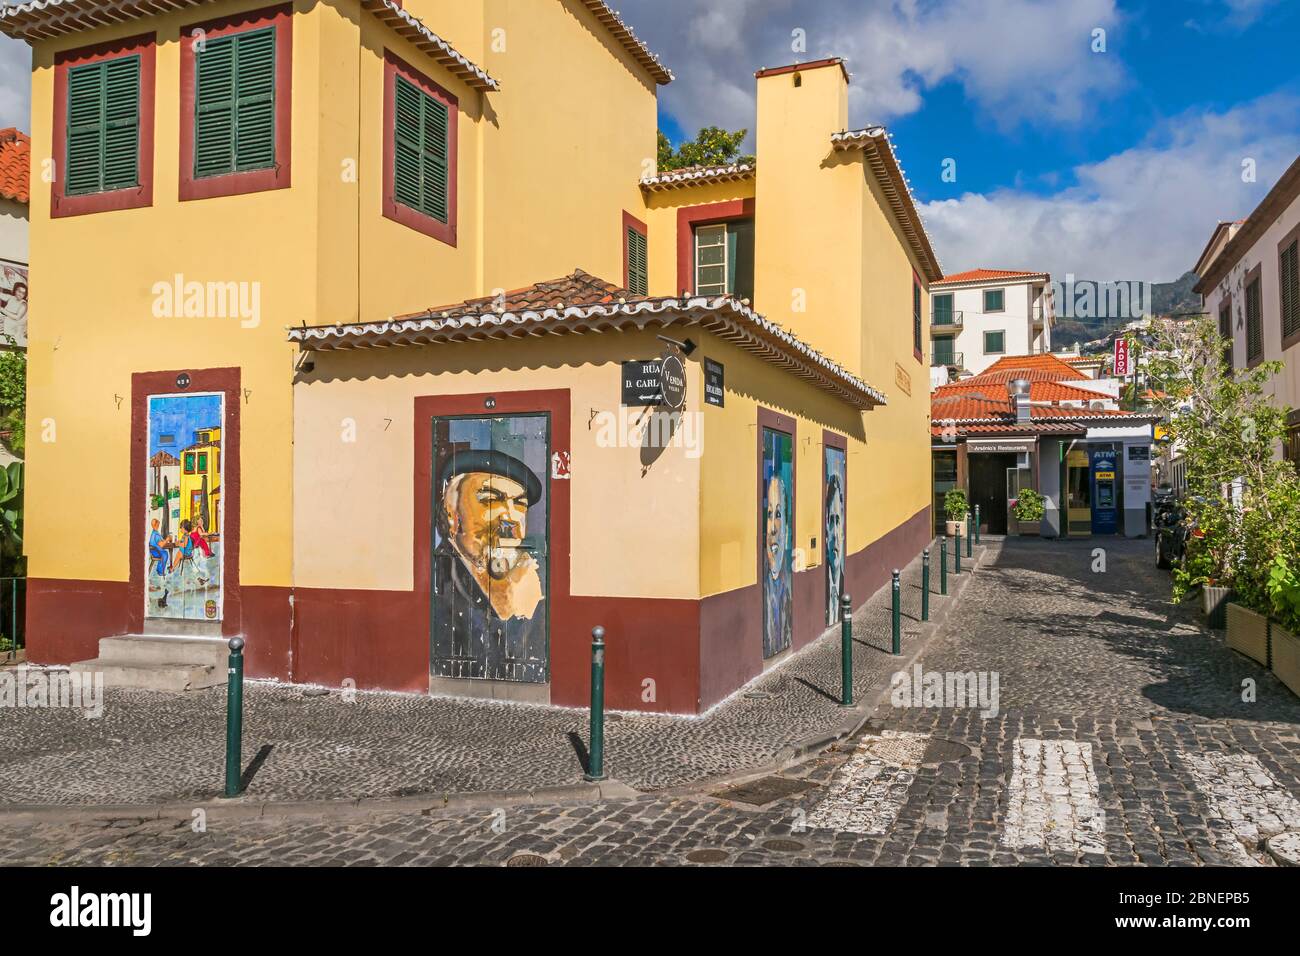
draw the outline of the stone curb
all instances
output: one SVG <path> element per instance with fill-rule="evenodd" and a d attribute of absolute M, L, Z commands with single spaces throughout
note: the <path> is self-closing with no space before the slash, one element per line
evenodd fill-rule
<path fill-rule="evenodd" d="M 153 805 L 52 806 L 17 806 L 0 809 L 0 827 L 53 823 L 104 822 L 127 819 L 144 821 L 155 820 L 191 821 L 195 810 L 203 810 L 208 821 L 241 821 L 283 818 L 360 819 L 396 814 L 429 814 L 447 809 L 494 808 L 515 805 L 585 802 L 633 798 L 645 795 L 616 780 L 524 791 L 492 791 L 422 795 L 394 798 L 363 798 L 317 801 L 283 801 L 207 800 L 190 803 L 175 802 Z"/>
<path fill-rule="evenodd" d="M 811 735 L 782 749 L 774 759 L 758 767 L 709 778 L 678 787 L 652 792 L 657 796 L 687 796 L 731 786 L 787 770 L 821 754 L 832 746 L 857 734 L 867 723 L 888 694 L 890 687 L 888 679 L 868 689 L 859 704 L 846 712 L 846 718 L 833 730 Z M 908 669 L 920 658 L 935 636 L 943 630 L 973 575 L 989 552 L 991 545 L 981 545 L 972 567 L 958 576 L 949 578 L 950 587 L 946 604 L 933 612 L 929 622 L 915 625 L 919 632 L 911 650 L 898 657 L 895 671 Z"/>
<path fill-rule="evenodd" d="M 287 801 L 205 800 L 188 803 L 84 805 L 23 805 L 0 807 L 0 827 L 53 823 L 106 822 L 116 820 L 162 820 L 191 821 L 195 810 L 204 810 L 208 821 L 234 821 L 284 818 L 361 819 L 390 814 L 431 813 L 449 809 L 493 808 L 512 805 L 602 801 L 650 796 L 690 796 L 780 772 L 820 754 L 837 743 L 858 734 L 887 695 L 890 686 L 886 679 L 868 689 L 859 702 L 834 729 L 813 734 L 782 749 L 773 760 L 757 767 L 695 781 L 679 787 L 652 791 L 638 790 L 615 780 L 522 791 L 495 791 L 423 794 L 406 797 L 368 797 L 315 801 Z M 947 622 L 974 574 L 990 551 L 990 545 L 981 545 L 972 567 L 949 579 L 950 592 L 926 624 L 915 623 L 913 647 L 898 659 L 897 670 L 911 667 Z"/>

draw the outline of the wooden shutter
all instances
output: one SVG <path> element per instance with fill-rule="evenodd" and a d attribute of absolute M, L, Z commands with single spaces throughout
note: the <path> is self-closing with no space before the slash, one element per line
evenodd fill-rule
<path fill-rule="evenodd" d="M 630 225 L 627 229 L 627 252 L 628 260 L 627 264 L 628 284 L 627 291 L 639 295 L 648 295 L 648 269 L 647 238 Z"/>
<path fill-rule="evenodd" d="M 449 112 L 446 105 L 425 93 L 401 75 L 395 77 L 394 104 L 394 197 L 397 202 L 444 223 L 448 222 L 449 184 L 448 163 Z"/>
<path fill-rule="evenodd" d="M 275 27 L 268 27 L 241 34 L 229 35 L 205 40 L 203 49 L 195 52 L 195 93 L 194 176 L 200 178 L 275 166 Z"/>
<path fill-rule="evenodd" d="M 68 93 L 66 178 L 65 195 L 89 194 L 132 187 L 139 185 L 140 57 L 134 55 L 70 68 L 67 75 Z"/>
<path fill-rule="evenodd" d="M 1262 356 L 1263 350 L 1261 295 L 1261 281 L 1257 278 L 1246 286 L 1245 301 L 1247 344 L 1247 362 L 1254 362 Z"/>
<path fill-rule="evenodd" d="M 1280 292 L 1282 335 L 1284 341 L 1300 332 L 1300 263 L 1298 263 L 1298 251 L 1300 251 L 1300 240 L 1294 240 L 1281 253 L 1279 259 Z"/>

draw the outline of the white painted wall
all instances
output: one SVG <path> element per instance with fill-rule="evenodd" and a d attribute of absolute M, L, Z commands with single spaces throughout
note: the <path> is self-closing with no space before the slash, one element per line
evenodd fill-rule
<path fill-rule="evenodd" d="M 1050 350 L 1052 309 L 1049 285 L 1041 281 L 1025 282 L 993 282 L 932 288 L 932 316 L 934 297 L 952 294 L 954 313 L 961 313 L 963 320 L 961 331 L 955 336 L 943 336 L 935 325 L 932 342 L 944 337 L 955 338 L 954 351 L 963 354 L 965 370 L 977 375 L 1004 356 L 1027 355 Z M 984 290 L 1004 290 L 1004 311 L 984 313 Z M 1004 331 L 1004 349 L 1001 353 L 985 353 L 984 344 L 986 331 Z M 1033 317 L 1036 306 L 1047 317 L 1042 331 L 1034 330 Z"/>

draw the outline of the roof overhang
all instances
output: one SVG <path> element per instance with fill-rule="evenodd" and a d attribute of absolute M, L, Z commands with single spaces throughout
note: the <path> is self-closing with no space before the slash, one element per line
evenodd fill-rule
<path fill-rule="evenodd" d="M 834 133 L 831 138 L 834 149 L 841 151 L 857 150 L 861 151 L 882 189 L 900 227 L 921 267 L 928 284 L 936 282 L 943 278 L 943 269 L 934 251 L 913 197 L 906 177 L 899 163 L 887 130 L 882 125 L 859 130 Z"/>
<path fill-rule="evenodd" d="M 942 279 L 931 283 L 932 286 L 954 289 L 965 287 L 980 287 L 987 286 L 998 287 L 1037 282 L 1050 282 L 1050 273 L 1029 273 L 1010 276 L 999 276 L 970 279 Z"/>
<path fill-rule="evenodd" d="M 30 42 L 48 39 L 95 28 L 204 5 L 211 0 L 30 0 L 24 3 L 0 8 L 0 33 Z M 499 83 L 482 68 L 473 63 L 416 18 L 391 0 L 359 0 L 360 5 L 472 88 L 484 92 L 499 90 Z"/>
<path fill-rule="evenodd" d="M 1300 157 L 1298 157 L 1281 176 L 1279 180 L 1231 238 L 1206 267 L 1206 272 L 1193 288 L 1194 292 L 1203 296 L 1222 280 L 1252 246 L 1261 239 L 1269 227 L 1300 194 Z"/>
<path fill-rule="evenodd" d="M 646 193 L 662 192 L 689 186 L 750 181 L 755 179 L 756 169 L 754 164 L 733 164 L 728 166 L 718 167 L 700 167 L 678 170 L 671 170 L 641 179 L 639 185 Z"/>
<path fill-rule="evenodd" d="M 887 404 L 885 395 L 732 297 L 694 297 L 686 298 L 652 298 L 567 306 L 559 302 L 553 309 L 427 314 L 376 322 L 289 329 L 288 338 L 307 352 L 509 339 L 666 327 L 677 324 L 694 325 L 802 378 L 862 411 Z"/>
<path fill-rule="evenodd" d="M 614 10 L 603 0 L 582 0 L 588 9 L 651 77 L 657 85 L 665 85 L 672 82 L 674 78 L 673 74 L 662 62 L 636 35 Z"/>

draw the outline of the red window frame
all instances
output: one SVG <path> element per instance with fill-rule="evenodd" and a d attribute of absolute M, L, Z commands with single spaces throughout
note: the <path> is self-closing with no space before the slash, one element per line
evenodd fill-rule
<path fill-rule="evenodd" d="M 630 268 L 628 242 L 628 229 L 634 230 L 647 240 L 647 274 L 648 270 L 649 249 L 648 240 L 648 228 L 647 224 L 638 219 L 625 210 L 622 214 L 622 227 L 621 234 L 623 254 L 623 289 L 629 289 L 630 275 Z"/>
<path fill-rule="evenodd" d="M 740 200 L 680 208 L 678 212 L 677 233 L 677 270 L 678 276 L 676 293 L 689 292 L 694 295 L 695 280 L 694 261 L 694 231 L 697 226 L 715 225 L 732 221 L 755 218 L 756 201 L 752 198 Z"/>
<path fill-rule="evenodd" d="M 54 108 L 52 141 L 55 175 L 51 188 L 51 219 L 103 212 L 152 206 L 155 122 L 156 34 L 149 33 L 57 53 L 54 60 Z M 138 169 L 141 183 L 136 187 L 78 196 L 65 196 L 62 172 L 67 150 L 67 72 L 73 67 L 135 54 L 140 55 L 139 144 Z"/>
<path fill-rule="evenodd" d="M 291 185 L 292 63 L 293 4 L 285 4 L 186 25 L 181 28 L 180 95 L 179 200 L 184 201 L 244 194 L 286 188 Z M 276 166 L 269 168 L 196 179 L 194 175 L 195 41 L 200 35 L 212 39 L 268 26 L 276 27 L 276 75 L 275 82 Z"/>
<path fill-rule="evenodd" d="M 383 216 L 453 247 L 457 247 L 458 195 L 458 128 L 459 104 L 456 96 L 389 50 L 385 50 L 384 77 L 383 179 L 382 212 Z M 447 205 L 448 221 L 444 223 L 397 202 L 394 196 L 395 118 L 395 81 L 399 74 L 427 94 L 443 103 L 448 109 Z"/>

